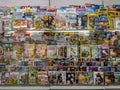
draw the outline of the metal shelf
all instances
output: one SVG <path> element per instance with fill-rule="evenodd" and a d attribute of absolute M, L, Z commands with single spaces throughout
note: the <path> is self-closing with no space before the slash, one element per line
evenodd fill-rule
<path fill-rule="evenodd" d="M 45 86 L 47 87 L 43 86 L 0 86 L 0 90 L 120 90 L 120 86 L 119 85 L 117 86 Z"/>

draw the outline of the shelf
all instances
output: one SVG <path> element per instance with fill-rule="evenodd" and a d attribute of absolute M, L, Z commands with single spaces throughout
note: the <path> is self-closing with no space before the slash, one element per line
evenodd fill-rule
<path fill-rule="evenodd" d="M 83 29 L 79 30 L 75 29 L 77 30 L 25 30 L 28 32 L 85 32 L 94 31 L 98 31 L 96 30 L 85 30 Z M 119 30 L 113 29 L 115 30 L 97 30 L 100 31 L 120 31 L 120 30 Z M 12 30 L 10 31 L 5 31 L 5 33 L 9 33 L 16 32 Z"/>
<path fill-rule="evenodd" d="M 0 86 L 0 90 L 120 90 L 120 86 L 49 86 L 51 87 L 47 86 L 46 87 L 44 86 Z"/>

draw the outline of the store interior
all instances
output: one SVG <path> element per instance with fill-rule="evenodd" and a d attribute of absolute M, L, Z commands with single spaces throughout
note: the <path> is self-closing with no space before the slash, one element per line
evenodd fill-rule
<path fill-rule="evenodd" d="M 25 90 L 76 90 L 120 90 L 120 28 L 120 1 L 118 0 L 65 0 L 25 0 L 27 1 L 19 0 L 1 0 L 0 3 L 0 90 L 4 89 L 11 90 L 18 90 L 16 89 Z"/>

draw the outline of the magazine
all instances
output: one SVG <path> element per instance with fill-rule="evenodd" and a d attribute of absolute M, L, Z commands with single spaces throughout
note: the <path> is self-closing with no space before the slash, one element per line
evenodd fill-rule
<path fill-rule="evenodd" d="M 83 58 L 90 58 L 91 57 L 90 46 L 88 45 L 80 45 L 80 57 Z"/>
<path fill-rule="evenodd" d="M 104 85 L 104 73 L 102 72 L 94 72 L 94 85 Z"/>
<path fill-rule="evenodd" d="M 114 80 L 114 73 L 112 72 L 105 72 L 104 76 L 105 80 L 105 85 L 113 84 Z"/>
<path fill-rule="evenodd" d="M 33 44 L 24 44 L 24 53 L 23 54 L 25 58 L 33 58 L 35 55 L 35 45 Z"/>
<path fill-rule="evenodd" d="M 36 58 L 46 58 L 47 54 L 47 46 L 42 44 L 36 44 Z"/>
<path fill-rule="evenodd" d="M 18 84 L 19 76 L 19 72 L 10 72 L 9 83 L 11 85 L 17 85 Z"/>
<path fill-rule="evenodd" d="M 68 71 L 66 73 L 66 84 L 69 85 L 74 85 L 76 83 L 75 76 L 75 72 L 73 70 L 72 72 Z"/>
<path fill-rule="evenodd" d="M 57 74 L 57 84 L 60 85 L 65 85 L 66 83 L 66 72 L 64 71 L 58 71 Z"/>
<path fill-rule="evenodd" d="M 67 25 L 66 23 L 67 27 L 66 25 L 67 30 L 75 30 L 77 25 L 76 22 L 76 8 L 66 8 L 66 13 L 67 11 L 66 16 L 66 21 Z"/>
<path fill-rule="evenodd" d="M 67 57 L 77 57 L 78 53 L 78 49 L 77 45 L 68 45 L 67 50 Z"/>
<path fill-rule="evenodd" d="M 56 30 L 66 30 L 66 9 L 64 8 L 57 8 L 57 14 L 55 18 L 55 22 L 56 21 L 55 23 L 56 27 Z"/>
<path fill-rule="evenodd" d="M 61 45 L 57 45 L 57 51 L 58 55 L 57 53 L 58 57 L 59 58 L 66 58 L 67 56 L 67 46 Z"/>
<path fill-rule="evenodd" d="M 57 49 L 56 45 L 48 45 L 47 48 L 47 57 L 52 58 L 56 58 L 57 54 Z"/>
<path fill-rule="evenodd" d="M 36 85 L 38 80 L 38 72 L 36 71 L 29 71 L 29 84 L 32 85 Z"/>
<path fill-rule="evenodd" d="M 38 74 L 38 84 L 41 85 L 47 85 L 48 83 L 48 76 L 47 71 L 39 71 Z"/>

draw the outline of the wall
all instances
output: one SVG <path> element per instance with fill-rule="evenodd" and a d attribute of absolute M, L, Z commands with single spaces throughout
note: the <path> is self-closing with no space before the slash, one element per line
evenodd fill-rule
<path fill-rule="evenodd" d="M 15 5 L 16 6 L 29 5 L 33 5 L 38 6 L 36 5 L 43 6 L 49 6 L 49 0 L 0 0 L 0 6 L 10 6 Z M 87 3 L 102 4 L 102 2 L 103 0 L 51 0 L 51 7 L 54 6 L 60 7 L 60 6 L 75 5 L 85 5 L 83 4 Z M 104 0 L 104 3 L 106 5 L 116 4 L 120 4 L 120 0 Z"/>

